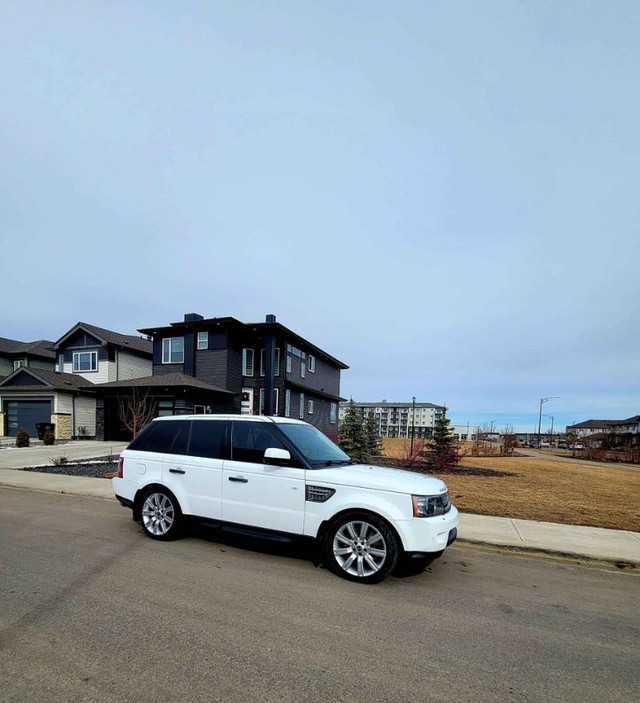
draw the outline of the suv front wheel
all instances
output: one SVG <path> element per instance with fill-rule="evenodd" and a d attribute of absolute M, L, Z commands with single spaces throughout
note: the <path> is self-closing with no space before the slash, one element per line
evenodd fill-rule
<path fill-rule="evenodd" d="M 397 536 L 384 520 L 372 514 L 353 512 L 341 516 L 331 524 L 325 533 L 323 541 L 323 554 L 326 565 L 335 574 L 349 580 L 370 584 L 378 583 L 385 579 L 396 567 L 401 551 Z"/>

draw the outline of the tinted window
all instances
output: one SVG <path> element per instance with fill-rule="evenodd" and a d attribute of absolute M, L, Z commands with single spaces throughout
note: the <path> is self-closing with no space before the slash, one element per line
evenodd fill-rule
<path fill-rule="evenodd" d="M 206 420 L 194 420 L 192 423 L 191 435 L 189 445 L 189 455 L 210 458 L 225 458 L 224 451 L 227 429 L 230 423 L 226 421 Z"/>
<path fill-rule="evenodd" d="M 189 421 L 182 421 L 179 423 L 180 427 L 175 437 L 173 442 L 167 452 L 171 454 L 175 454 L 186 455 L 188 452 L 188 447 L 189 435 L 192 423 Z M 167 424 L 174 424 L 172 423 L 164 423 Z"/>
<path fill-rule="evenodd" d="M 278 437 L 273 434 L 269 427 L 264 422 L 253 422 L 233 422 L 232 450 L 232 460 L 256 463 L 263 463 L 265 449 L 270 448 L 274 448 L 287 449 Z"/>
<path fill-rule="evenodd" d="M 158 423 L 149 423 L 129 444 L 127 449 L 141 450 L 142 443 L 146 442 L 146 438 L 151 432 L 155 431 L 156 425 Z"/>
<path fill-rule="evenodd" d="M 153 422 L 148 430 L 136 438 L 135 445 L 131 444 L 129 448 L 143 451 L 159 453 L 167 453 L 182 426 L 189 423 L 177 421 L 173 421 Z"/>

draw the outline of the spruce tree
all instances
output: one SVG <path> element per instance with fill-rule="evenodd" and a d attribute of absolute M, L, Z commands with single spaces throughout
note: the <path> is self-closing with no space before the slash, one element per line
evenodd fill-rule
<path fill-rule="evenodd" d="M 339 432 L 339 446 L 355 461 L 359 463 L 366 463 L 369 459 L 368 445 L 365 433 L 359 412 L 352 398 L 347 407 Z"/>
<path fill-rule="evenodd" d="M 370 411 L 367 416 L 364 427 L 367 446 L 370 458 L 376 456 L 380 456 L 382 453 L 382 441 L 378 431 L 378 424 L 375 419 L 374 412 Z"/>
<path fill-rule="evenodd" d="M 448 408 L 444 407 L 441 417 L 435 422 L 431 454 L 432 462 L 437 469 L 448 469 L 458 464 L 458 457 L 455 439 L 449 426 L 451 421 L 445 416 Z"/>

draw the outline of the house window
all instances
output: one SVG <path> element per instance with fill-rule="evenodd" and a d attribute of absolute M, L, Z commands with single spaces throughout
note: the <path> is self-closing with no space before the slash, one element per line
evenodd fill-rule
<path fill-rule="evenodd" d="M 290 417 L 291 394 L 291 392 L 288 388 L 285 392 L 285 417 Z"/>
<path fill-rule="evenodd" d="M 14 371 L 24 366 L 26 366 L 25 360 L 14 360 L 13 365 Z"/>
<path fill-rule="evenodd" d="M 163 352 L 162 363 L 164 364 L 177 363 L 184 363 L 184 340 L 181 336 L 175 338 L 167 338 L 163 339 Z"/>
<path fill-rule="evenodd" d="M 312 374 L 316 372 L 316 361 L 315 356 L 309 355 L 308 360 L 308 366 L 309 370 Z"/>
<path fill-rule="evenodd" d="M 306 363 L 303 359 L 303 361 L 301 361 L 300 374 L 302 378 L 305 378 L 306 376 Z"/>
<path fill-rule="evenodd" d="M 261 387 L 259 397 L 259 414 L 264 415 L 265 413 L 265 389 Z M 274 391 L 274 401 L 275 399 L 274 408 L 275 408 L 274 415 L 278 415 L 279 397 L 279 389 L 275 388 Z"/>
<path fill-rule="evenodd" d="M 89 352 L 77 352 L 73 353 L 73 372 L 84 372 L 97 371 L 97 351 L 93 351 Z"/>
<path fill-rule="evenodd" d="M 313 414 L 314 412 L 314 400 L 310 399 L 308 401 L 308 414 Z"/>
<path fill-rule="evenodd" d="M 169 416 L 174 415 L 174 402 L 172 398 L 168 400 L 158 400 L 158 417 Z"/>
<path fill-rule="evenodd" d="M 203 405 L 194 405 L 194 414 L 206 414 L 206 407 Z"/>
<path fill-rule="evenodd" d="M 254 350 L 252 349 L 244 348 L 242 354 L 242 376 L 254 376 Z"/>
<path fill-rule="evenodd" d="M 335 403 L 331 403 L 330 408 L 330 421 L 331 425 L 336 423 L 337 415 L 337 404 Z"/>
<path fill-rule="evenodd" d="M 279 377 L 280 361 L 280 349 L 276 347 L 275 352 L 275 358 L 274 375 Z M 260 360 L 260 375 L 265 377 L 265 349 L 261 349 Z"/>
<path fill-rule="evenodd" d="M 299 417 L 300 419 L 304 419 L 304 408 L 305 398 L 304 393 L 301 393 L 300 396 L 299 413 Z"/>
<path fill-rule="evenodd" d="M 208 349 L 208 332 L 198 332 L 197 337 L 197 350 L 203 350 Z"/>
<path fill-rule="evenodd" d="M 58 366 L 57 371 L 62 372 L 60 373 L 64 372 L 64 354 L 60 354 L 58 358 Z"/>
<path fill-rule="evenodd" d="M 292 370 L 292 358 L 289 354 L 286 359 L 286 372 L 291 374 Z"/>

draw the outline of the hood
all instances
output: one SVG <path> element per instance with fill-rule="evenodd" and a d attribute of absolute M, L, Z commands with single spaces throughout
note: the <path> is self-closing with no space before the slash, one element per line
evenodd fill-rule
<path fill-rule="evenodd" d="M 340 466 L 314 470 L 307 472 L 307 482 L 331 485 L 340 485 L 408 494 L 423 495 L 440 495 L 447 490 L 445 483 L 439 479 L 403 470 L 387 467 L 372 466 L 364 464 Z"/>

